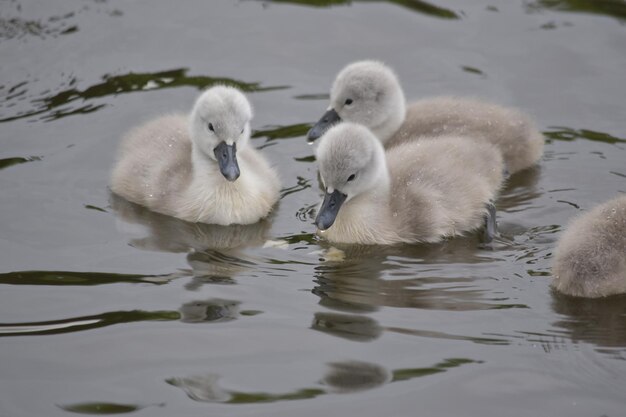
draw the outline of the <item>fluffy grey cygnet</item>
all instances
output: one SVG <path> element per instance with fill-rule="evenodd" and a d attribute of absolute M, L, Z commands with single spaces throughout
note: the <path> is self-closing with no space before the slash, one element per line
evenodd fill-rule
<path fill-rule="evenodd" d="M 407 106 L 404 94 L 397 77 L 390 67 L 378 61 L 358 61 L 347 66 L 338 73 L 331 90 L 330 107 L 308 134 L 310 141 L 319 138 L 329 126 L 342 120 L 361 124 L 369 128 L 380 140 L 387 149 L 404 142 L 418 140 L 422 137 L 457 135 L 491 143 L 501 151 L 508 173 L 514 173 L 534 165 L 541 158 L 545 139 L 528 116 L 517 110 L 474 99 L 453 97 L 440 97 L 421 100 Z"/>
<path fill-rule="evenodd" d="M 558 243 L 553 264 L 553 279 L 552 286 L 562 293 L 574 296 L 594 298 L 617 294 L 626 293 L 626 196 L 621 196 L 598 206 L 577 218 L 570 224 Z"/>
<path fill-rule="evenodd" d="M 222 225 L 254 223 L 267 216 L 278 199 L 280 186 L 278 176 L 259 152 L 249 144 L 252 109 L 246 97 L 237 89 L 224 86 L 216 86 L 202 93 L 195 103 L 189 116 L 177 114 L 160 117 L 132 130 L 122 139 L 111 179 L 111 190 L 126 199 L 160 213 L 176 217 L 188 221 Z"/>
<path fill-rule="evenodd" d="M 457 136 L 444 136 L 399 144 L 385 152 L 381 143 L 369 129 L 357 124 L 345 122 L 330 128 L 321 139 L 316 154 L 325 195 L 315 222 L 320 236 L 334 243 L 384 244 L 434 242 L 477 229 L 483 225 L 488 212 L 487 206 L 496 198 L 504 179 L 502 156 L 495 146 L 486 142 L 473 142 Z"/>

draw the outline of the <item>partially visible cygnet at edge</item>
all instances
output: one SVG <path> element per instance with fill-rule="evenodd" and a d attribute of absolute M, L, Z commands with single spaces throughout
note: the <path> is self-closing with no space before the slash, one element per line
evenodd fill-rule
<path fill-rule="evenodd" d="M 321 139 L 316 154 L 325 196 L 315 220 L 319 235 L 334 243 L 384 244 L 434 242 L 475 230 L 486 224 L 487 228 L 495 229 L 495 210 L 492 203 L 496 198 L 504 180 L 502 156 L 495 146 L 486 142 L 473 142 L 457 136 L 445 136 L 400 144 L 386 151 L 381 143 L 369 129 L 361 125 L 345 122 L 330 128 Z"/>
<path fill-rule="evenodd" d="M 427 98 L 407 105 L 404 94 L 397 77 L 391 68 L 380 62 L 367 60 L 353 63 L 341 70 L 334 81 L 330 95 L 330 107 L 308 134 L 309 141 L 319 138 L 328 127 L 342 120 L 361 124 L 369 128 L 387 148 L 409 141 L 419 140 L 424 137 L 458 135 L 464 138 L 488 142 L 496 146 L 503 156 L 507 171 L 511 174 L 533 166 L 541 158 L 545 139 L 528 116 L 517 110 L 470 98 L 446 97 Z"/>
<path fill-rule="evenodd" d="M 575 219 L 570 223 L 558 244 L 553 265 L 553 279 L 552 286 L 558 291 L 568 295 L 593 298 L 626 293 L 626 196 L 621 196 L 598 206 Z"/>
<path fill-rule="evenodd" d="M 175 114 L 164 116 L 148 122 L 132 130 L 123 138 L 111 179 L 111 190 L 126 199 L 160 213 L 176 217 L 187 221 L 222 225 L 254 223 L 267 216 L 279 198 L 280 183 L 277 174 L 260 153 L 249 144 L 252 109 L 246 97 L 237 89 L 225 86 L 215 86 L 202 93 L 195 103 L 190 115 Z"/>

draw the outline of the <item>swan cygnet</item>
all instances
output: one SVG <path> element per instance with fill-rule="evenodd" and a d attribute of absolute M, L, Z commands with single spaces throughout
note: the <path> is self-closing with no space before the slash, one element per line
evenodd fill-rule
<path fill-rule="evenodd" d="M 496 197 L 504 181 L 503 162 L 500 152 L 490 143 L 469 141 L 457 136 L 445 136 L 400 144 L 386 151 L 372 132 L 364 126 L 347 122 L 331 127 L 322 137 L 316 153 L 325 195 L 315 221 L 320 236 L 335 243 L 384 244 L 434 242 L 477 229 L 486 222 L 495 224 L 495 212 L 491 203 Z"/>
<path fill-rule="evenodd" d="M 215 86 L 202 93 L 195 103 L 190 115 L 169 115 L 158 118 L 132 130 L 122 139 L 116 164 L 111 177 L 111 190 L 116 194 L 156 212 L 176 217 L 187 221 L 222 225 L 254 223 L 267 216 L 278 199 L 280 186 L 278 176 L 261 154 L 249 144 L 252 109 L 246 97 L 237 89 L 225 86 Z"/>
<path fill-rule="evenodd" d="M 374 61 L 359 61 L 349 65 L 339 72 L 331 88 L 329 109 L 308 133 L 308 140 L 314 140 L 321 136 L 329 126 L 342 120 L 361 124 L 367 127 L 379 138 L 386 148 L 422 137 L 456 135 L 487 141 L 499 148 L 503 156 L 507 171 L 511 174 L 532 166 L 539 160 L 543 152 L 544 138 L 528 116 L 517 110 L 473 99 L 452 97 L 439 97 L 420 100 L 407 106 L 404 94 L 397 77 L 391 68 L 380 62 Z"/>
<path fill-rule="evenodd" d="M 558 291 L 568 295 L 593 298 L 617 294 L 626 293 L 626 196 L 621 196 L 598 206 L 577 218 L 570 224 L 558 243 L 552 270 L 553 274 L 552 286 Z"/>

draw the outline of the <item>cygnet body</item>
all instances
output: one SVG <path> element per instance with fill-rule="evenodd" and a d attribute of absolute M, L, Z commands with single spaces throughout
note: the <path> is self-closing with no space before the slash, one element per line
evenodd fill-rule
<path fill-rule="evenodd" d="M 503 161 L 499 151 L 491 143 L 469 141 L 457 136 L 445 136 L 400 144 L 386 151 L 379 140 L 364 126 L 346 122 L 330 128 L 321 139 L 316 155 L 325 196 L 316 219 L 319 234 L 331 242 L 343 243 L 384 244 L 434 242 L 480 228 L 484 223 L 488 204 L 495 199 L 504 180 Z"/>
<path fill-rule="evenodd" d="M 397 77 L 390 67 L 378 61 L 359 61 L 346 66 L 337 76 L 331 89 L 329 109 L 308 133 L 309 140 L 319 138 L 329 126 L 342 120 L 361 124 L 369 128 L 387 148 L 409 141 L 418 140 L 423 137 L 458 135 L 468 139 L 490 142 L 500 150 L 509 173 L 514 173 L 534 165 L 543 154 L 544 138 L 528 116 L 517 110 L 469 98 L 439 97 L 420 100 L 407 106 L 404 94 Z"/>
<path fill-rule="evenodd" d="M 250 121 L 252 117 L 252 109 L 246 97 L 237 89 L 224 86 L 217 86 L 207 90 L 198 98 L 189 116 L 177 114 L 160 117 L 132 130 L 123 138 L 119 149 L 118 158 L 111 177 L 111 190 L 126 199 L 160 213 L 176 217 L 188 221 L 222 225 L 254 223 L 267 216 L 278 199 L 280 186 L 278 176 L 259 152 L 250 146 Z"/>
<path fill-rule="evenodd" d="M 626 196 L 621 196 L 598 206 L 574 220 L 570 224 L 558 243 L 553 266 L 553 278 L 552 286 L 562 293 L 574 296 L 594 298 L 617 294 L 626 293 Z"/>

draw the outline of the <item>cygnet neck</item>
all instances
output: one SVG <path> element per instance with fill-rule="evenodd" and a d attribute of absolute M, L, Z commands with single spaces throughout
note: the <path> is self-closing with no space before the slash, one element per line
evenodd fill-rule
<path fill-rule="evenodd" d="M 404 95 L 398 86 L 398 90 L 395 95 L 396 98 L 392 104 L 392 108 L 387 119 L 382 123 L 376 126 L 372 126 L 370 129 L 379 139 L 384 145 L 400 128 L 406 118 L 406 101 Z"/>

